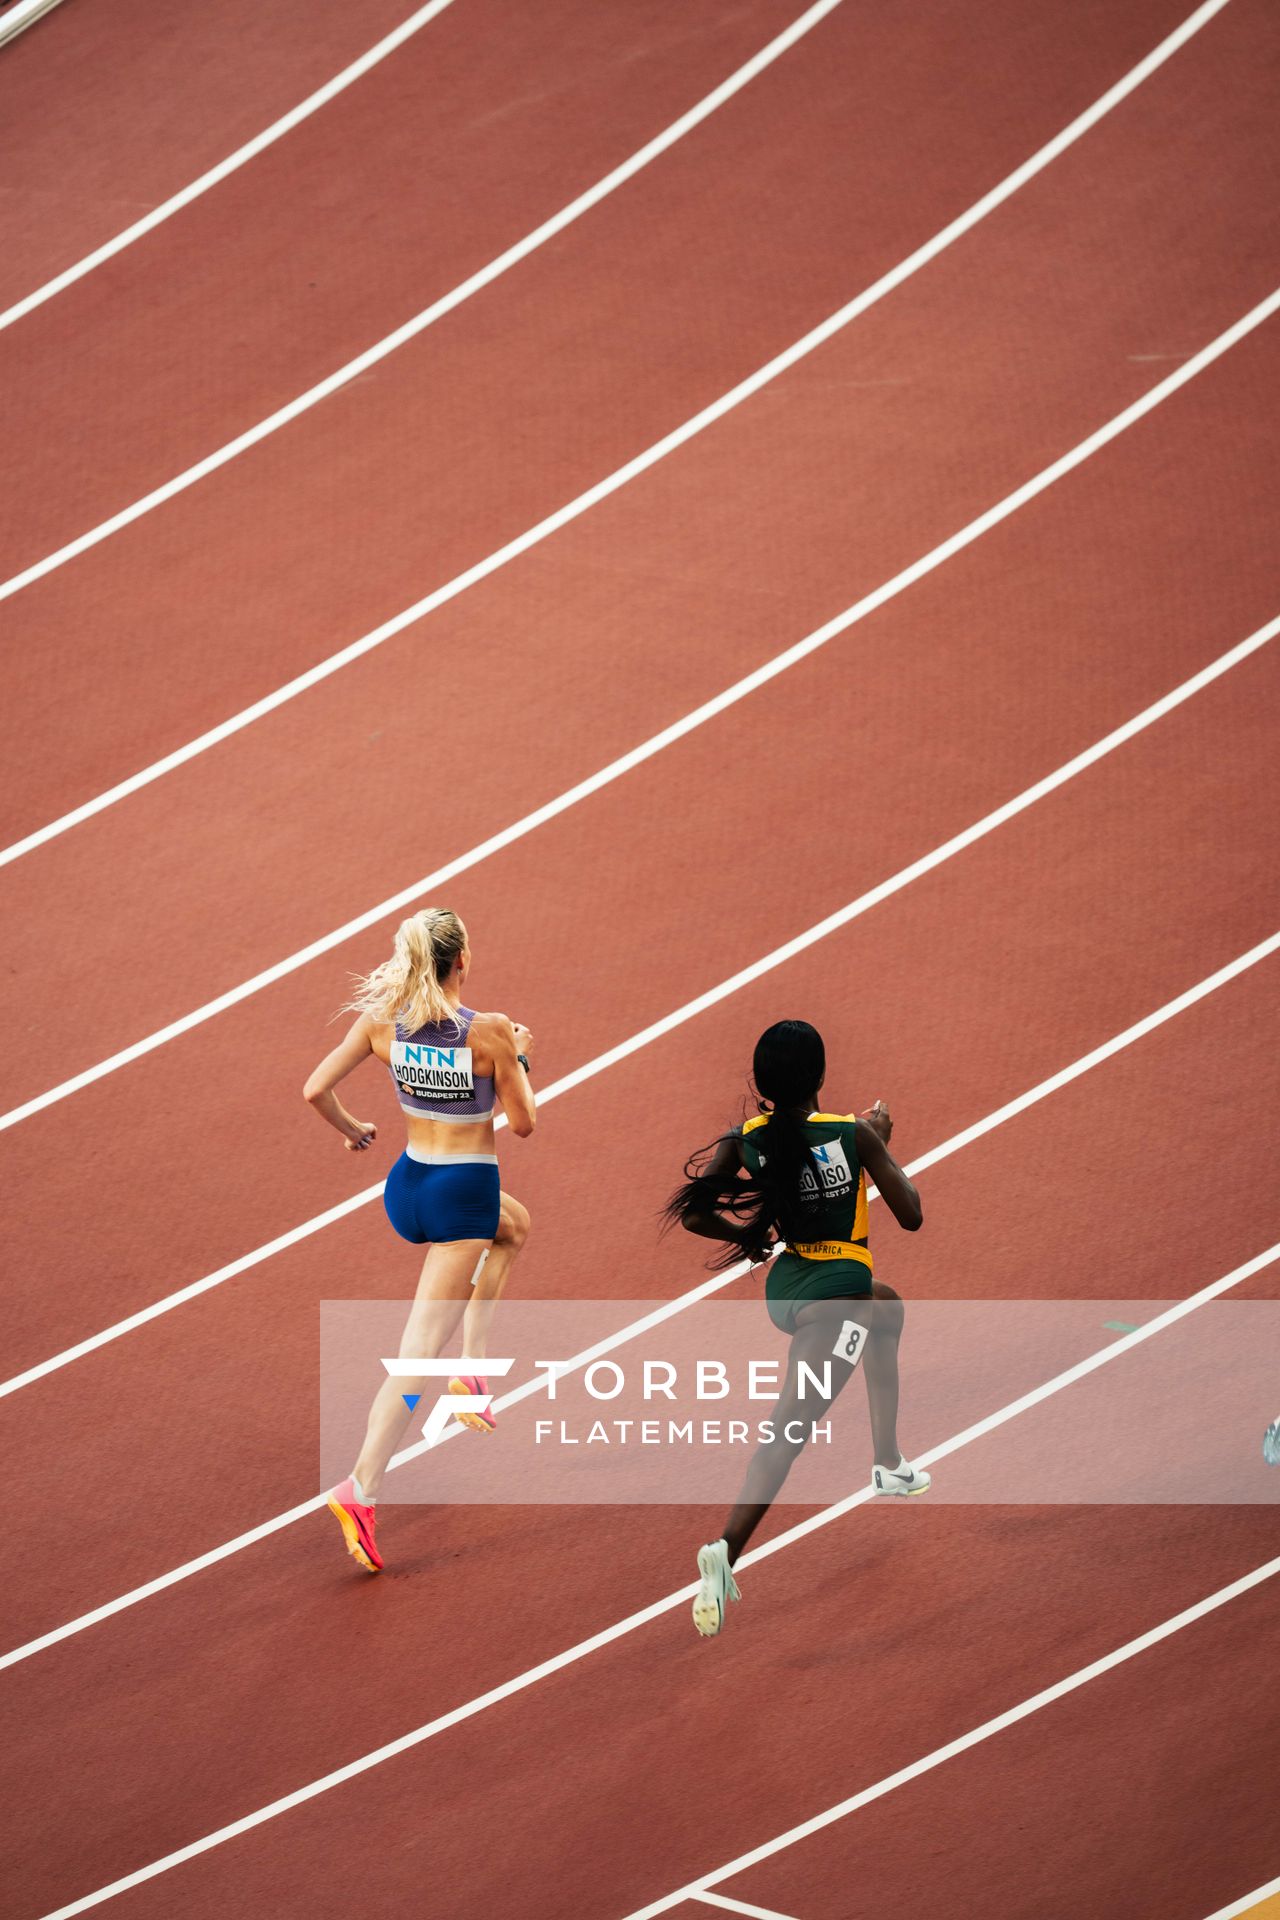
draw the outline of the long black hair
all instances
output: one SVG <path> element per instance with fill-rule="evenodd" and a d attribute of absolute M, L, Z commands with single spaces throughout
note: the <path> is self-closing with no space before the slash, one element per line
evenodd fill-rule
<path fill-rule="evenodd" d="M 711 1265 L 720 1269 L 732 1265 L 744 1251 L 756 1262 L 764 1257 L 771 1228 L 787 1241 L 802 1240 L 818 1191 L 817 1172 L 804 1129 L 804 1118 L 825 1077 L 825 1049 L 820 1033 L 806 1021 L 784 1019 L 762 1033 L 754 1050 L 752 1075 L 762 1111 L 768 1113 L 767 1125 L 753 1135 L 761 1154 L 758 1174 L 739 1171 L 736 1164 L 721 1176 L 707 1170 L 722 1140 L 700 1150 L 685 1164 L 685 1180 L 671 1195 L 662 1213 L 668 1226 L 681 1222 L 687 1215 L 723 1210 L 742 1230 L 742 1239 L 727 1243 Z"/>

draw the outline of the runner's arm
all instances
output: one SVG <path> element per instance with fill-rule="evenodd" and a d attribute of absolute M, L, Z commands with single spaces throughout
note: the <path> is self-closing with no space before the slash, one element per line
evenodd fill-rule
<path fill-rule="evenodd" d="M 493 1056 L 495 1088 L 511 1130 L 520 1138 L 532 1135 L 536 1122 L 536 1103 L 528 1072 L 520 1063 L 519 1054 L 528 1054 L 533 1039 L 526 1028 L 516 1026 L 505 1014 L 494 1014 L 486 1017 L 485 1032 Z"/>
<path fill-rule="evenodd" d="M 879 1130 L 866 1118 L 861 1116 L 856 1120 L 855 1139 L 860 1163 L 873 1181 L 900 1226 L 909 1231 L 916 1231 L 922 1224 L 922 1209 L 917 1189 L 894 1159 Z"/>
<path fill-rule="evenodd" d="M 334 1090 L 372 1051 L 370 1021 L 367 1015 L 361 1015 L 338 1046 L 315 1069 L 304 1086 L 304 1097 L 317 1113 L 343 1135 L 349 1151 L 363 1151 L 376 1137 L 376 1123 L 358 1121 L 347 1111 Z"/>

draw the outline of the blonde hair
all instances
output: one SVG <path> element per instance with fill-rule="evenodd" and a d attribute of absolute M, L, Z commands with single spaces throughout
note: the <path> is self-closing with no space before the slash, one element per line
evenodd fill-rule
<path fill-rule="evenodd" d="M 356 976 L 356 991 L 343 1010 L 365 1013 L 378 1023 L 401 1023 L 412 1032 L 430 1024 L 456 1024 L 455 1010 L 443 987 L 468 942 L 465 926 L 452 910 L 426 908 L 405 919 L 397 929 L 391 958 L 363 977 Z"/>

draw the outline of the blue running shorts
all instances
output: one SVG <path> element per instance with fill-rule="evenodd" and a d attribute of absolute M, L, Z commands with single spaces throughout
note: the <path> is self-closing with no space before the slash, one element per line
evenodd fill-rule
<path fill-rule="evenodd" d="M 416 1244 L 472 1240 L 492 1241 L 498 1230 L 500 1211 L 500 1182 L 496 1156 L 441 1155 L 430 1161 L 415 1159 L 407 1151 L 396 1161 L 387 1178 L 383 1203 L 391 1224 L 401 1238 Z"/>

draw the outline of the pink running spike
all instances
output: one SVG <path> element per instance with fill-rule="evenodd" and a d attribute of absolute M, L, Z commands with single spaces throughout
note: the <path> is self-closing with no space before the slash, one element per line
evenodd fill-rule
<path fill-rule="evenodd" d="M 375 1543 L 376 1506 L 357 1503 L 352 1478 L 347 1478 L 327 1495 L 327 1504 L 341 1525 L 349 1553 L 369 1572 L 376 1573 L 383 1569 L 384 1562 Z"/>
<path fill-rule="evenodd" d="M 460 1423 L 476 1431 L 490 1432 L 496 1429 L 496 1418 L 489 1405 L 482 1410 L 459 1410 L 455 1416 Z M 449 1381 L 449 1388 L 452 1393 L 466 1395 L 487 1396 L 489 1391 L 486 1379 L 482 1376 L 456 1376 Z"/>

